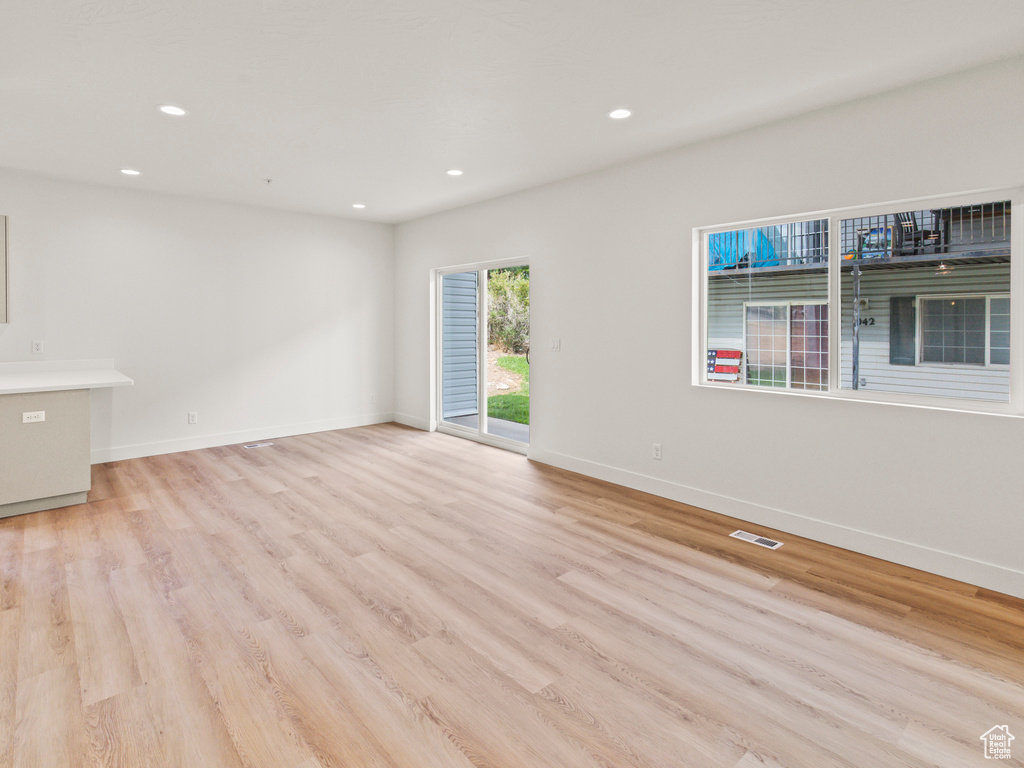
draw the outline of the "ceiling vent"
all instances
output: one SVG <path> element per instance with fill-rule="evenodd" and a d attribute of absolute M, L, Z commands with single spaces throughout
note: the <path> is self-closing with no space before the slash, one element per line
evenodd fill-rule
<path fill-rule="evenodd" d="M 729 535 L 731 536 L 766 548 L 775 550 L 784 545 L 780 542 L 743 531 L 737 531 Z"/>

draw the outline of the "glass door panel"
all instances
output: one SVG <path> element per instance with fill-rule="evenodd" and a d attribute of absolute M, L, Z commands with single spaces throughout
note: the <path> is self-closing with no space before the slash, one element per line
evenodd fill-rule
<path fill-rule="evenodd" d="M 474 271 L 442 276 L 442 421 L 460 425 L 475 429 L 479 429 L 479 346 L 478 329 L 479 325 L 478 272 Z"/>
<path fill-rule="evenodd" d="M 529 399 L 529 266 L 515 266 L 488 270 L 484 273 L 486 278 L 487 336 L 485 379 L 488 418 L 483 429 L 489 434 L 525 443 L 529 443 L 530 404 Z"/>

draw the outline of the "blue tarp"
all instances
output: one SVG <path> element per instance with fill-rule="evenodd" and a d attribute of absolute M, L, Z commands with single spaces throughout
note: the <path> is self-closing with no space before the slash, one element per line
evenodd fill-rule
<path fill-rule="evenodd" d="M 709 234 L 709 271 L 738 268 L 776 266 L 780 264 L 778 249 L 782 251 L 785 258 L 786 244 L 779 227 L 760 227 L 762 228 L 729 231 Z"/>

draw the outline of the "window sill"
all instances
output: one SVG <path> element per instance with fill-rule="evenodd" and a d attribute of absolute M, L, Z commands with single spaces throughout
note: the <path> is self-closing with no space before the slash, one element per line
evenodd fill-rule
<path fill-rule="evenodd" d="M 859 390 L 840 389 L 821 392 L 810 390 L 794 390 L 786 388 L 774 388 L 750 386 L 739 384 L 698 381 L 691 386 L 704 389 L 739 391 L 774 396 L 781 396 L 873 404 L 893 407 L 912 408 L 936 411 L 1017 418 L 1024 418 L 1024 411 L 1011 403 L 974 400 L 953 400 L 946 398 L 908 395 L 895 397 L 893 393 Z"/>
<path fill-rule="evenodd" d="M 990 364 L 991 365 L 978 364 L 961 364 L 957 363 L 925 362 L 917 362 L 916 366 L 906 366 L 928 369 L 958 370 L 971 371 L 983 371 L 987 370 L 996 371 L 1010 371 L 1010 365 Z"/>

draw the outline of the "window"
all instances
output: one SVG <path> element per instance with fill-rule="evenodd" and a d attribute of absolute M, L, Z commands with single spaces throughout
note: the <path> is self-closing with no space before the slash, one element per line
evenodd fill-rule
<path fill-rule="evenodd" d="M 1011 195 L 993 199 L 966 196 L 921 204 L 867 207 L 814 217 L 790 217 L 754 225 L 699 229 L 694 243 L 700 243 L 700 305 L 697 311 L 708 361 L 707 373 L 695 373 L 696 383 L 727 387 L 784 389 L 872 399 L 920 402 L 919 396 L 1008 403 L 1010 399 L 1012 345 L 1019 344 L 1011 318 Z"/>
<path fill-rule="evenodd" d="M 4 324 L 8 323 L 8 299 L 7 276 L 8 272 L 7 267 L 7 229 L 6 224 L 7 220 L 7 216 L 0 216 L 0 324 Z"/>
<path fill-rule="evenodd" d="M 708 350 L 740 353 L 743 376 L 734 377 L 732 381 L 750 386 L 795 389 L 828 390 L 828 219 L 811 219 L 712 233 L 708 237 Z M 728 381 L 728 377 L 718 376 L 711 380 Z"/>

